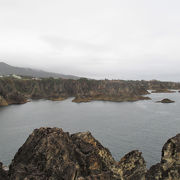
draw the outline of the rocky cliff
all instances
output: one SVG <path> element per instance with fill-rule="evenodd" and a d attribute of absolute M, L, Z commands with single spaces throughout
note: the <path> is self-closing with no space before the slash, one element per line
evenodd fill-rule
<path fill-rule="evenodd" d="M 136 80 L 136 82 L 141 84 L 145 89 L 148 89 L 155 90 L 154 92 L 160 93 L 163 92 L 168 93 L 170 93 L 173 92 L 168 90 L 172 89 L 176 89 L 176 90 L 180 89 L 180 83 L 178 82 L 174 82 L 158 81 L 159 80 L 144 81 L 143 80 L 138 82 Z"/>
<path fill-rule="evenodd" d="M 120 102 L 125 101 L 135 101 L 139 100 L 150 99 L 147 97 L 142 96 L 148 94 L 148 89 L 153 89 L 159 92 L 159 91 L 163 92 L 168 90 L 166 89 L 180 89 L 180 83 L 167 82 L 153 81 L 134 81 L 112 80 L 90 80 L 83 78 L 78 80 L 66 79 L 56 79 L 52 78 L 36 79 L 26 78 L 18 79 L 11 77 L 0 78 L 0 106 L 4 106 L 10 104 L 21 104 L 26 103 L 28 99 L 40 99 L 59 100 L 63 100 L 69 97 L 75 97 L 73 102 L 87 102 L 95 100 L 112 101 Z"/>
<path fill-rule="evenodd" d="M 70 135 L 70 134 L 58 128 L 41 128 L 35 130 L 26 141 L 16 154 L 9 168 L 8 172 L 3 170 L 1 163 L 0 166 L 0 176 L 1 180 L 74 180 L 145 180 L 176 180 L 180 179 L 180 134 L 168 140 L 162 150 L 162 157 L 161 162 L 153 166 L 147 171 L 144 159 L 139 151 L 135 150 L 125 155 L 119 162 L 115 161 L 108 149 L 104 148 L 91 134 L 90 132 L 78 133 Z"/>
<path fill-rule="evenodd" d="M 68 97 L 75 97 L 74 102 L 86 102 L 94 100 L 117 101 L 133 101 L 145 99 L 149 99 L 147 97 L 143 97 L 144 94 L 148 94 L 147 90 L 140 85 L 135 83 L 131 83 L 124 81 L 118 81 L 98 80 L 100 81 L 95 80 L 81 79 L 77 80 L 65 79 L 55 79 L 51 78 L 39 80 L 29 79 L 21 79 L 9 78 L 0 78 L 0 106 L 11 104 L 21 104 L 27 102 L 27 99 L 41 99 L 60 100 L 64 99 Z"/>
<path fill-rule="evenodd" d="M 168 140 L 163 147 L 162 152 L 161 162 L 155 165 L 150 168 L 146 175 L 146 178 L 150 180 L 179 180 L 180 178 L 180 134 L 179 134 L 174 137 Z"/>

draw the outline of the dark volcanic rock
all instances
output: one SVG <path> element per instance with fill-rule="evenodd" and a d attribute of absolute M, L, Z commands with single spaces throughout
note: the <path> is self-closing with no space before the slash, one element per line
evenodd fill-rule
<path fill-rule="evenodd" d="M 162 152 L 162 157 L 161 162 L 151 167 L 149 171 L 147 171 L 144 159 L 139 151 L 135 150 L 127 154 L 118 162 L 114 160 L 109 150 L 105 148 L 92 136 L 90 132 L 78 133 L 71 135 L 58 128 L 41 128 L 35 130 L 26 141 L 16 154 L 9 168 L 8 177 L 6 171 L 4 171 L 0 163 L 0 179 L 5 180 L 171 180 L 176 180 L 180 179 L 180 134 L 168 140 L 164 146 Z"/>
<path fill-rule="evenodd" d="M 166 98 L 160 101 L 156 101 L 159 103 L 172 103 L 176 102 Z"/>
<path fill-rule="evenodd" d="M 168 140 L 163 147 L 162 151 L 162 155 L 161 162 L 151 167 L 146 176 L 147 179 L 150 180 L 179 180 L 180 178 L 180 134 L 179 134 L 174 137 Z"/>

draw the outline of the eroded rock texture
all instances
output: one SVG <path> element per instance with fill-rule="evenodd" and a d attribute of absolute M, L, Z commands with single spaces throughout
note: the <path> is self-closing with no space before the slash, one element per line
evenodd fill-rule
<path fill-rule="evenodd" d="M 123 178 L 123 179 L 134 180 L 143 180 L 145 179 L 145 175 L 147 171 L 145 162 L 143 156 L 142 158 L 142 153 L 136 150 L 127 154 L 120 160 L 119 164 L 121 172 L 122 172 L 121 175 Z"/>
<path fill-rule="evenodd" d="M 41 128 L 35 130 L 30 136 L 25 143 L 19 150 L 14 159 L 10 167 L 10 179 L 18 179 L 16 180 L 25 179 L 40 179 L 38 180 L 50 179 L 54 180 L 59 179 L 77 179 L 81 177 L 96 176 L 106 177 L 110 177 L 111 173 L 108 167 L 115 162 L 108 150 L 102 147 L 102 145 L 92 137 L 90 133 L 80 133 L 72 135 L 69 135 L 69 133 L 64 133 L 62 129 L 54 128 Z"/>
<path fill-rule="evenodd" d="M 92 136 L 90 132 L 72 134 L 66 133 L 61 129 L 55 128 L 41 128 L 35 130 L 29 137 L 23 146 L 19 150 L 15 156 L 10 166 L 9 175 L 10 175 L 10 179 L 14 179 L 18 180 L 23 179 L 37 179 L 41 180 L 48 179 L 54 180 L 59 179 L 68 179 L 66 180 L 76 179 L 80 180 L 87 179 L 133 179 L 133 177 L 139 177 L 143 176 L 146 171 L 145 164 L 144 160 L 141 155 L 138 151 L 134 151 L 126 155 L 119 163 L 114 160 L 109 150 L 105 148 Z"/>
<path fill-rule="evenodd" d="M 162 151 L 162 155 L 161 162 L 151 167 L 147 174 L 147 179 L 150 180 L 179 180 L 180 178 L 180 134 L 178 134 L 178 135 L 168 140 L 163 147 Z"/>
<path fill-rule="evenodd" d="M 29 99 L 40 99 L 59 100 L 63 100 L 69 97 L 75 97 L 74 102 L 88 102 L 93 100 L 114 101 L 122 102 L 123 101 L 134 101 L 148 99 L 150 98 L 142 96 L 143 95 L 148 94 L 148 91 L 140 84 L 134 82 L 124 81 L 94 80 L 90 80 L 83 78 L 78 80 L 66 79 L 59 79 L 47 78 L 39 80 L 29 79 L 16 79 L 8 77 L 3 77 L 5 78 L 0 78 L 0 106 L 11 104 L 18 104 L 25 103 Z"/>
<path fill-rule="evenodd" d="M 146 100 L 151 99 L 146 96 L 142 96 L 150 93 L 146 90 L 151 89 L 156 91 L 154 92 L 173 92 L 168 89 L 175 89 L 180 90 L 180 83 L 169 82 L 151 81 L 135 81 L 113 80 L 96 80 L 81 78 L 77 80 L 69 79 L 55 79 L 51 78 L 35 79 L 24 77 L 22 79 L 18 79 L 10 77 L 4 77 L 0 79 L 0 106 L 4 106 L 10 104 L 21 104 L 27 102 L 27 99 L 40 99 L 59 100 L 63 100 L 69 97 L 75 97 L 73 102 L 87 102 L 96 100 L 105 101 L 113 101 L 117 102 L 130 101 Z"/>
<path fill-rule="evenodd" d="M 0 179 L 5 180 L 9 179 L 10 180 L 153 180 L 168 179 L 175 180 L 180 178 L 180 171 L 179 167 L 180 163 L 180 134 L 173 138 L 167 141 L 162 150 L 162 159 L 160 163 L 151 167 L 149 171 L 147 171 L 144 159 L 139 151 L 135 150 L 127 154 L 118 162 L 114 160 L 109 150 L 105 148 L 92 136 L 90 132 L 78 133 L 70 135 L 70 134 L 58 128 L 41 128 L 33 131 L 33 132 L 16 154 L 9 168 L 9 172 L 4 171 L 1 163 L 0 170 Z"/>

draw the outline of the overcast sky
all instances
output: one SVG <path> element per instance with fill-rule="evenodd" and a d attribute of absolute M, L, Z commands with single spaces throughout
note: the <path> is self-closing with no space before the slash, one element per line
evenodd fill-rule
<path fill-rule="evenodd" d="M 180 81 L 180 0 L 0 0 L 0 60 L 12 65 L 29 67 L 67 74 L 70 74 L 94 78 L 143 79 L 150 79 L 173 80 Z"/>

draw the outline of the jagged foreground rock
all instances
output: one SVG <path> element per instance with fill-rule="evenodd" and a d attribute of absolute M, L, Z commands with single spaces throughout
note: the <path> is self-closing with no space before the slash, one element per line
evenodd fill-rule
<path fill-rule="evenodd" d="M 0 167 L 0 179 L 4 180 L 8 179 L 13 180 L 100 180 L 115 180 L 119 179 L 130 180 L 146 180 L 144 179 L 152 180 L 169 179 L 173 180 L 180 179 L 180 134 L 173 138 L 167 141 L 162 150 L 162 159 L 160 163 L 152 167 L 147 171 L 145 162 L 139 151 L 133 151 L 127 154 L 118 162 L 114 160 L 109 150 L 105 148 L 92 136 L 90 132 L 72 134 L 71 135 L 58 128 L 41 128 L 35 130 L 26 141 L 16 154 L 9 168 L 8 175 L 2 168 L 2 164 Z"/>
<path fill-rule="evenodd" d="M 174 137 L 168 140 L 164 146 L 163 145 L 162 154 L 161 162 L 151 167 L 146 176 L 147 179 L 154 180 L 180 180 L 180 134 L 179 134 Z"/>

